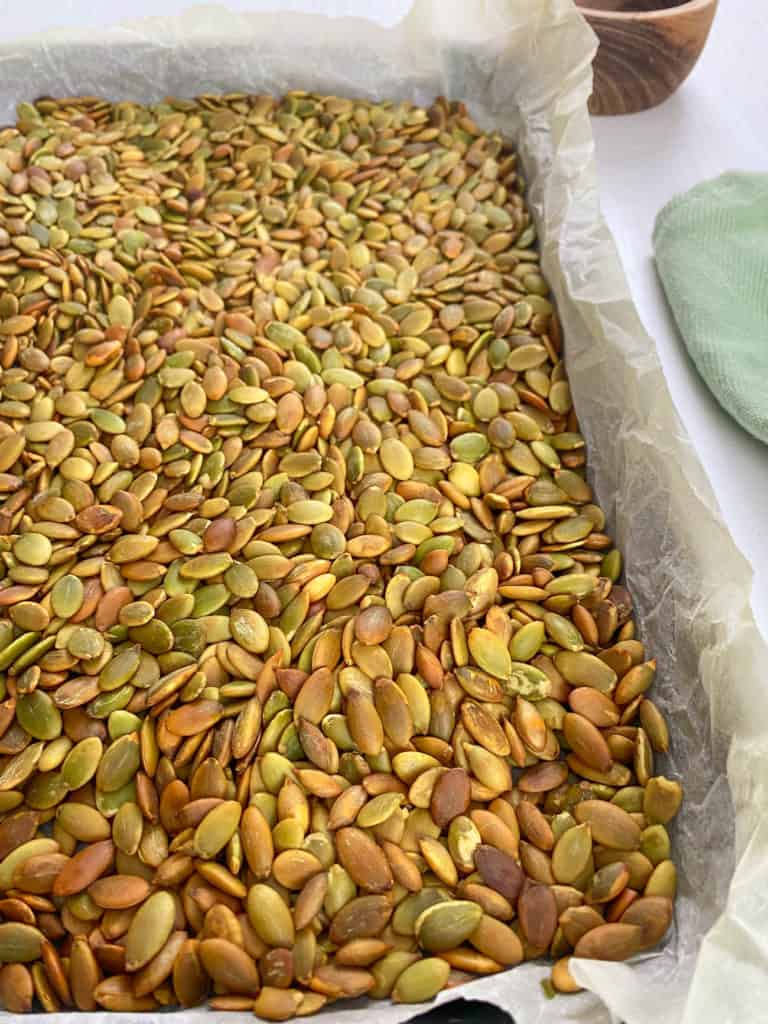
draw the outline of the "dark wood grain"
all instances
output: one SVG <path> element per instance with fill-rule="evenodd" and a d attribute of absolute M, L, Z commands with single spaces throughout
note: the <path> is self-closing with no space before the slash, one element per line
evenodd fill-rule
<path fill-rule="evenodd" d="M 595 114 L 629 114 L 656 106 L 675 92 L 693 68 L 705 45 L 719 0 L 621 0 L 577 0 L 578 5 L 599 37 L 600 45 L 594 63 L 594 88 L 589 110 Z"/>

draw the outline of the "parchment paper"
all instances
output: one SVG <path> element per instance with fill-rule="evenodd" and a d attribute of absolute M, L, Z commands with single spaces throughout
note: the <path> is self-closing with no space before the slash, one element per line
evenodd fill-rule
<path fill-rule="evenodd" d="M 661 665 L 655 695 L 669 716 L 674 751 L 656 770 L 682 778 L 687 796 L 672 836 L 681 879 L 674 931 L 662 951 L 629 966 L 579 961 L 573 973 L 592 991 L 547 1002 L 539 988 L 547 965 L 531 963 L 441 995 L 440 1003 L 462 996 L 489 1000 L 512 1012 L 517 1023 L 625 1021 L 629 1024 L 757 1024 L 768 1019 L 768 711 L 763 674 L 767 654 L 748 607 L 751 573 L 722 523 L 712 492 L 670 401 L 653 342 L 644 331 L 631 301 L 614 244 L 599 211 L 592 136 L 586 109 L 595 39 L 569 0 L 418 0 L 406 20 L 390 30 L 361 19 L 289 13 L 237 15 L 220 8 L 197 8 L 181 18 L 158 18 L 95 33 L 58 32 L 23 42 L 0 42 L 0 123 L 10 122 L 16 101 L 45 95 L 98 94 L 112 99 L 157 100 L 166 95 L 238 90 L 279 93 L 291 87 L 427 103 L 437 94 L 464 100 L 482 126 L 498 128 L 520 145 L 543 246 L 543 266 L 555 292 L 565 328 L 567 361 L 575 402 L 589 446 L 592 478 L 623 552 L 644 638 Z M 324 1018 L 341 1017 L 346 1024 L 394 1024 L 413 1015 L 414 1008 L 377 1005 L 332 1006 Z M 202 1009 L 184 1012 L 184 1021 L 234 1020 Z M 121 1019 L 168 1020 L 167 1016 L 120 1014 Z M 72 1020 L 106 1020 L 101 1013 L 72 1015 Z"/>

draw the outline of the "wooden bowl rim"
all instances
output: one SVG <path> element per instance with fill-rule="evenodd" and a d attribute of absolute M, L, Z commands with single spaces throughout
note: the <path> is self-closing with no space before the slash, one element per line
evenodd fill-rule
<path fill-rule="evenodd" d="M 710 7 L 716 7 L 719 0 L 690 0 L 675 7 L 651 11 L 615 12 L 584 6 L 577 0 L 576 4 L 577 8 L 583 15 L 598 19 L 620 21 L 657 21 L 674 18 L 681 15 L 695 12 Z"/>

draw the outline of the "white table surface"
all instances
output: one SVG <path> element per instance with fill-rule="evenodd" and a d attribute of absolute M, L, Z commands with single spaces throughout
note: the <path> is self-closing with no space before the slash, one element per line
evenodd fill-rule
<path fill-rule="evenodd" d="M 768 448 L 746 433 L 721 410 L 698 376 L 676 332 L 652 264 L 650 238 L 655 215 L 668 199 L 702 180 L 732 169 L 768 171 L 768 134 L 765 129 L 768 100 L 768 9 L 762 0 L 722 0 L 706 50 L 684 87 L 662 106 L 642 114 L 593 120 L 604 213 L 615 235 L 637 307 L 649 333 L 655 339 L 674 402 L 708 474 L 725 519 L 736 542 L 753 566 L 755 577 L 752 600 L 758 624 L 768 639 Z M 0 26 L 6 39 L 56 27 L 99 26 L 152 14 L 177 14 L 189 6 L 187 0 L 111 0 L 106 4 L 88 0 L 39 0 L 33 5 L 0 0 Z M 224 0 L 232 9 L 326 8 L 340 14 L 364 14 L 390 24 L 398 20 L 409 10 L 408 0 Z"/>

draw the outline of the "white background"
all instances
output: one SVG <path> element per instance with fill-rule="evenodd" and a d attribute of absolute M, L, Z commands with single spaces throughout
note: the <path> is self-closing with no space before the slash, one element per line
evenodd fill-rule
<path fill-rule="evenodd" d="M 732 169 L 768 171 L 768 9 L 763 0 L 722 0 L 707 47 L 692 75 L 677 94 L 657 109 L 629 117 L 594 119 L 603 208 L 618 243 L 625 270 L 642 319 L 657 345 L 672 396 L 712 483 L 727 525 L 756 572 L 752 599 L 758 623 L 768 639 L 768 448 L 748 435 L 720 409 L 696 373 L 675 330 L 653 268 L 650 239 L 655 215 L 668 199 L 702 180 Z M 56 27 L 99 26 L 146 15 L 179 13 L 189 5 L 185 0 L 38 0 L 34 3 L 0 0 L 0 30 L 7 39 Z M 409 0 L 229 0 L 228 6 L 237 10 L 286 8 L 325 9 L 332 13 L 367 15 L 388 23 L 398 21 L 409 9 Z M 768 346 L 768 320 L 760 326 Z M 768 389 L 768 380 L 755 381 L 755 386 Z"/>

